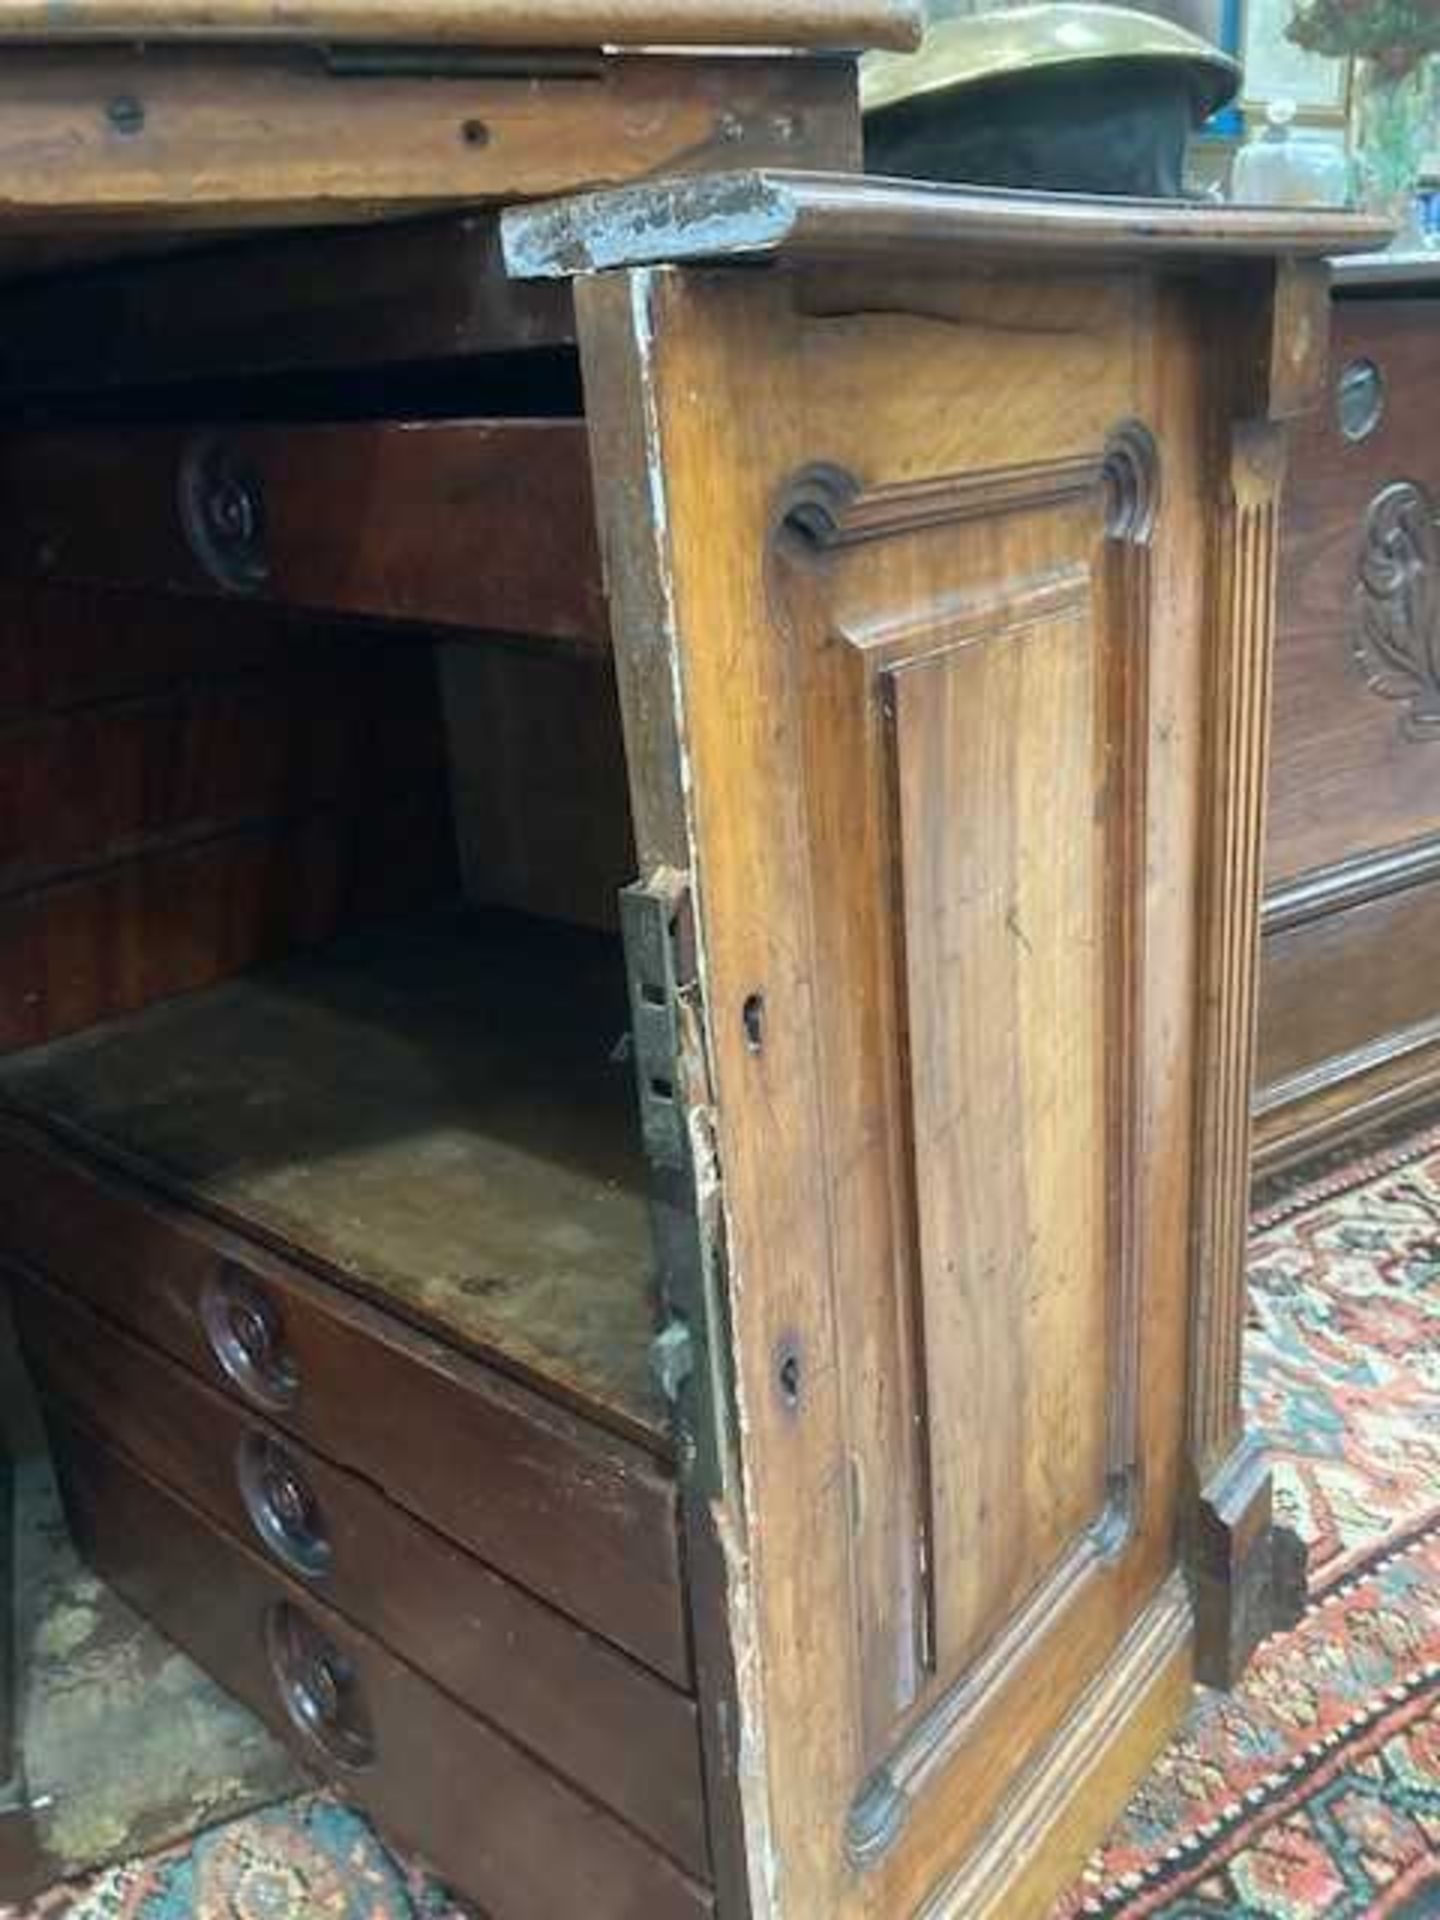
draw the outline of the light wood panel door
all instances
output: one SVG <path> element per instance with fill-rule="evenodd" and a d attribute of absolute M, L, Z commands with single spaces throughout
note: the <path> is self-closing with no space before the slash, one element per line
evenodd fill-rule
<path fill-rule="evenodd" d="M 837 262 L 777 272 L 660 269 L 581 280 L 577 300 L 643 872 L 694 907 L 690 1045 L 681 1074 L 717 1364 L 703 1376 L 721 1436 L 707 1496 L 724 1551 L 736 1691 L 728 1733 L 752 1911 L 766 1920 L 877 1920 L 1043 1914 L 1186 1706 L 1196 1666 L 1223 1680 L 1275 1618 L 1268 1476 L 1239 1431 L 1238 1344 L 1243 1183 L 1280 429 L 1268 416 L 1301 375 L 1254 358 L 1282 282 L 1269 267 L 1218 293 L 1135 266 L 911 274 Z"/>

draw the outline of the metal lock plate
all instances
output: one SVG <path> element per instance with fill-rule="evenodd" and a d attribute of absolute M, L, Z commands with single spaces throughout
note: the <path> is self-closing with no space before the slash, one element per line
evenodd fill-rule
<path fill-rule="evenodd" d="M 628 968 L 632 1031 L 643 1140 L 647 1154 L 655 1166 L 675 1172 L 685 1171 L 688 1161 L 682 1091 L 678 1083 L 681 1037 L 679 987 L 676 975 L 676 903 L 661 892 L 636 884 L 620 894 L 621 918 Z"/>

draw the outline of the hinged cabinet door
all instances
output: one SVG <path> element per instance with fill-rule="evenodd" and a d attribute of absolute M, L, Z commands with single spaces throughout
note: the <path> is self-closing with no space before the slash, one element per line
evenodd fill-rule
<path fill-rule="evenodd" d="M 1041 1913 L 1184 1707 L 1192 1675 L 1192 1602 L 1178 1563 L 1186 1430 L 1206 554 L 1198 341 L 1183 302 L 1132 274 L 903 283 L 821 270 L 618 275 L 577 289 L 632 760 L 674 767 L 636 785 L 641 862 L 683 864 L 692 875 L 726 1243 L 735 1404 L 722 1533 L 732 1543 L 730 1623 L 739 1683 L 738 1761 L 754 1909 L 787 1920 Z"/>

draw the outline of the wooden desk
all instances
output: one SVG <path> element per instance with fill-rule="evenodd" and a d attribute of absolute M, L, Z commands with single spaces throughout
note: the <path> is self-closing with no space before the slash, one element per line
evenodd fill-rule
<path fill-rule="evenodd" d="M 1275 536 L 1287 425 L 1321 394 L 1329 254 L 1374 242 L 1366 222 L 972 193 L 751 167 L 485 216 L 110 266 L 7 294 L 0 562 L 11 773 L 33 828 L 3 856 L 0 1244 L 80 1533 L 96 1563 L 337 1783 L 501 1920 L 902 1920 L 1043 1914 L 1187 1704 L 1193 1673 L 1225 1683 L 1298 1598 L 1295 1547 L 1271 1525 L 1267 1470 L 1240 1430 L 1239 1351 Z M 279 132 L 211 169 L 110 159 L 166 122 L 125 110 L 58 175 L 14 167 L 17 205 L 103 253 L 129 220 L 267 224 L 533 193 L 557 182 L 714 159 L 853 153 L 850 63 L 605 56 L 579 85 L 574 148 L 506 119 L 513 75 L 384 73 L 336 106 L 334 66 L 270 97 Z M 633 84 L 706 99 L 703 137 L 622 109 Z M 202 80 L 212 130 L 231 110 L 229 55 L 161 50 Z M 908 31 L 908 9 L 828 9 L 824 38 Z M 430 921 L 435 894 L 461 891 L 445 829 L 459 819 L 468 912 Z M 724 81 L 756 106 L 737 140 L 706 88 Z M 347 928 L 379 908 L 402 918 L 397 950 Z M 455 12 L 386 13 L 437 35 Z M 625 38 L 676 16 L 632 7 Z M 717 7 L 712 40 L 754 18 Z"/>

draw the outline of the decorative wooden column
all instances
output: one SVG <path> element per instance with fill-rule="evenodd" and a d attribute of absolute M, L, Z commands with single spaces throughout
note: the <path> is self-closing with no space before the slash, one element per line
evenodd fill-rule
<path fill-rule="evenodd" d="M 1285 473 L 1286 421 L 1318 401 L 1325 379 L 1330 305 L 1326 272 L 1314 263 L 1285 262 L 1250 276 L 1243 301 L 1215 299 L 1217 358 L 1210 379 L 1217 393 L 1212 606 L 1204 709 L 1206 726 L 1199 1074 L 1196 1123 L 1195 1256 L 1190 1445 L 1196 1491 L 1188 1542 L 1197 1604 L 1197 1673 L 1212 1685 L 1233 1686 L 1260 1639 L 1298 1619 L 1305 1597 L 1305 1554 L 1298 1537 L 1273 1523 L 1270 1470 L 1260 1438 L 1245 1431 L 1241 1395 L 1260 929 L 1280 505 Z"/>

